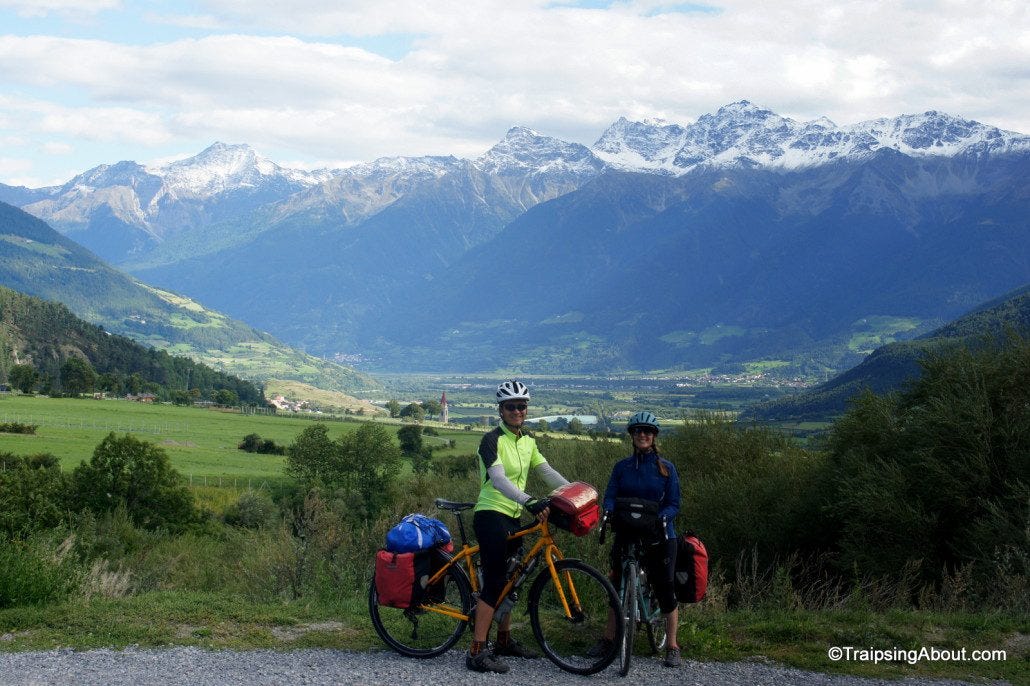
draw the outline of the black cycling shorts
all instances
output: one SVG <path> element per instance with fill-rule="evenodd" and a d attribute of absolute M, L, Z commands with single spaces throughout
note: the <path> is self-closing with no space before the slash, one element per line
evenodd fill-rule
<path fill-rule="evenodd" d="M 480 599 L 494 607 L 507 581 L 507 560 L 521 548 L 521 539 L 507 541 L 507 537 L 522 527 L 519 520 L 492 510 L 482 510 L 474 512 L 473 527 L 477 541 L 480 547 L 480 558 L 483 576 L 483 587 L 480 591 Z"/>

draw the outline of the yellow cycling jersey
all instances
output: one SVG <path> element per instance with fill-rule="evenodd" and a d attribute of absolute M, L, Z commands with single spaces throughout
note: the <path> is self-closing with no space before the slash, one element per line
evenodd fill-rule
<path fill-rule="evenodd" d="M 504 468 L 505 476 L 520 490 L 524 492 L 530 470 L 542 464 L 546 464 L 546 460 L 538 449 L 534 438 L 525 434 L 518 436 L 512 432 L 502 423 L 499 427 L 485 434 L 481 441 L 479 449 L 479 465 L 481 488 L 475 511 L 486 510 L 493 510 L 515 518 L 521 515 L 523 507 L 495 489 L 487 475 L 486 470 L 499 461 Z"/>

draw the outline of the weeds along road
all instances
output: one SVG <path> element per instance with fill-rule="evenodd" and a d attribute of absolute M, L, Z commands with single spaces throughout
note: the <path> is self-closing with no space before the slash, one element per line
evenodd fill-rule
<path fill-rule="evenodd" d="M 38 652 L 0 653 L 0 686 L 74 685 L 79 686 L 141 686 L 179 684 L 195 686 L 313 686 L 347 684 L 403 686 L 481 686 L 485 684 L 535 684 L 570 683 L 608 685 L 646 684 L 650 686 L 909 686 L 954 685 L 968 682 L 923 679 L 879 680 L 801 671 L 763 663 L 702 663 L 685 660 L 681 669 L 665 669 L 657 658 L 636 655 L 628 678 L 620 678 L 614 666 L 594 676 L 582 677 L 563 672 L 545 658 L 534 660 L 510 659 L 511 671 L 506 675 L 472 673 L 465 669 L 463 652 L 456 651 L 432 660 L 414 660 L 387 652 L 351 652 L 331 650 L 266 651 L 208 651 L 190 646 L 165 649 L 96 650 L 77 652 L 67 649 Z"/>

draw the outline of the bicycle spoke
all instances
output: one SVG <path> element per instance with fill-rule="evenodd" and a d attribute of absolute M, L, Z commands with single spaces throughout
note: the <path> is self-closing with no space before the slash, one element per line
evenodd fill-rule
<path fill-rule="evenodd" d="M 452 568 L 445 576 L 442 584 L 430 590 L 422 604 L 416 608 L 401 609 L 379 605 L 374 583 L 370 584 L 369 609 L 373 625 L 380 638 L 396 651 L 407 656 L 425 658 L 442 654 L 457 642 L 468 623 L 462 616 L 468 617 L 472 610 L 471 591 L 467 580 L 458 570 Z"/>
<path fill-rule="evenodd" d="M 595 569 L 577 560 L 564 560 L 556 563 L 557 584 L 548 569 L 544 569 L 535 581 L 530 593 L 530 616 L 535 636 L 548 657 L 562 669 L 579 674 L 591 674 L 605 668 L 615 658 L 616 648 L 598 651 L 611 613 L 618 616 L 618 601 L 612 585 Z M 621 637 L 620 620 L 617 638 Z"/>

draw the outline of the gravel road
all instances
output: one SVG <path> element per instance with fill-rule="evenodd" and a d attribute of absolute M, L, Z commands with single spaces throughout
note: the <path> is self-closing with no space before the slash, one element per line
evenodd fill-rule
<path fill-rule="evenodd" d="M 594 685 L 646 684 L 650 686 L 831 686 L 905 686 L 958 685 L 962 681 L 914 679 L 887 681 L 800 671 L 760 662 L 702 663 L 685 660 L 681 669 L 665 669 L 657 659 L 641 656 L 635 659 L 628 679 L 619 678 L 615 667 L 588 678 L 564 673 L 544 658 L 533 660 L 510 659 L 512 671 L 505 675 L 470 673 L 464 667 L 464 653 L 456 651 L 432 660 L 414 660 L 386 652 L 353 652 L 329 650 L 264 651 L 209 651 L 188 646 L 165 649 L 94 650 L 81 652 L 65 649 L 40 652 L 0 653 L 0 686 L 38 686 L 54 684 L 81 686 L 138 686 L 174 684 L 197 686 L 270 686 L 275 685 L 306 686 L 350 684 L 405 686 L 524 684 L 580 683 Z"/>

